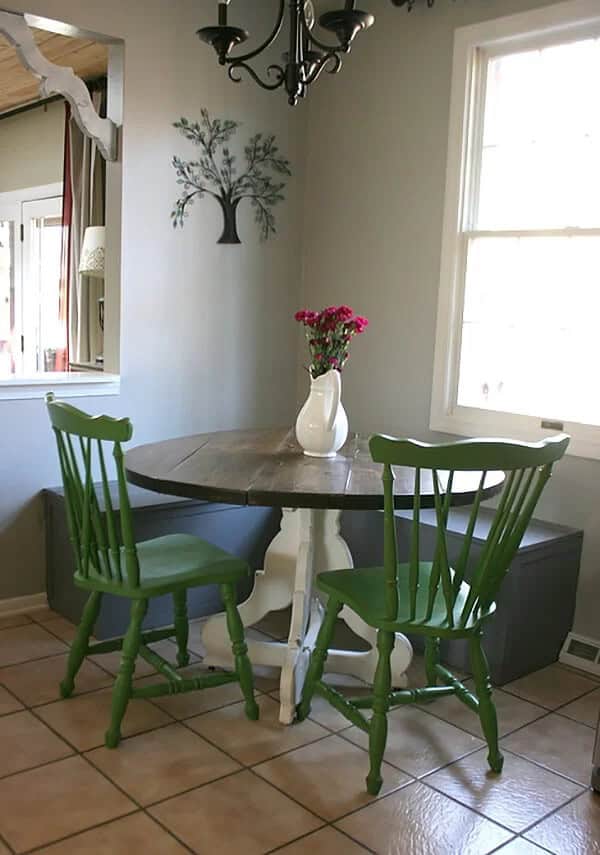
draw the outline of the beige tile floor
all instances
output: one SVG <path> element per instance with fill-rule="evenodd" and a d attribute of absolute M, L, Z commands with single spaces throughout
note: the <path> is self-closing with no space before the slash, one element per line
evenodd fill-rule
<path fill-rule="evenodd" d="M 0 855 L 35 852 L 50 855 L 174 855 L 191 852 L 201 855 L 303 855 L 482 855 L 496 851 L 502 855 L 600 855 L 600 797 L 588 789 L 595 722 L 600 704 L 600 680 L 555 664 L 496 691 L 505 764 L 502 777 L 489 775 L 477 720 L 453 698 L 420 708 L 401 708 L 391 714 L 382 793 L 375 799 L 366 794 L 363 781 L 369 764 L 364 735 L 319 699 L 309 720 L 287 729 L 278 724 L 277 679 L 262 669 L 257 680 L 261 720 L 255 724 L 245 719 L 238 686 L 230 685 L 187 695 L 131 703 L 124 725 L 124 738 L 118 750 L 109 752 L 102 744 L 109 711 L 110 687 L 119 657 L 96 657 L 82 668 L 74 698 L 61 701 L 58 689 L 74 627 L 48 609 L 30 615 L 0 618 Z M 192 626 L 190 674 L 203 670 L 198 624 Z M 274 615 L 258 631 L 279 639 L 285 631 L 286 615 Z M 330 676 L 331 682 L 358 695 L 365 687 L 350 678 Z M 418 657 L 409 671 L 412 685 L 424 677 Z M 165 640 L 155 647 L 173 661 L 176 647 Z M 140 685 L 149 681 L 144 665 L 137 671 Z"/>

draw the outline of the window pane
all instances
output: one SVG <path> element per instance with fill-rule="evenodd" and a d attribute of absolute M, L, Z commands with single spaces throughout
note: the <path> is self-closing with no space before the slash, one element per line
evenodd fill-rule
<path fill-rule="evenodd" d="M 0 220 L 0 376 L 6 376 L 14 373 L 17 369 L 20 356 L 20 344 L 17 340 L 18 335 L 15 324 L 16 316 L 15 293 L 15 260 L 14 256 L 15 244 L 15 223 L 8 220 Z"/>
<path fill-rule="evenodd" d="M 37 371 L 57 371 L 66 370 L 65 358 L 66 354 L 66 312 L 61 300 L 60 286 L 62 229 L 61 217 L 53 216 L 31 218 L 29 225 L 31 238 L 30 244 L 29 275 L 26 285 L 29 295 L 28 302 L 32 334 L 35 351 L 34 357 Z M 28 339 L 26 335 L 26 350 L 28 350 Z"/>
<path fill-rule="evenodd" d="M 600 77 L 600 39 L 590 39 L 533 51 L 494 58 L 488 64 L 478 216 L 475 227 L 480 230 L 507 229 L 534 229 L 576 227 L 600 227 L 600 103 L 597 90 Z"/>
<path fill-rule="evenodd" d="M 600 362 L 600 337 L 597 332 L 600 309 L 600 237 L 512 238 L 475 238 L 469 243 L 462 335 L 458 396 L 458 405 L 600 425 L 600 401 L 598 373 Z"/>

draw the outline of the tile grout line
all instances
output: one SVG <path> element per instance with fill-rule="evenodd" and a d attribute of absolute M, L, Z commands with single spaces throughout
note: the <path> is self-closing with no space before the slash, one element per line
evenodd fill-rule
<path fill-rule="evenodd" d="M 158 730 L 176 723 L 178 723 L 185 727 L 199 737 L 215 747 L 215 748 L 228 756 L 237 763 L 254 774 L 261 780 L 271 786 L 272 786 L 286 797 L 300 805 L 304 810 L 308 810 L 309 813 L 313 813 L 319 820 L 326 824 L 320 828 L 327 827 L 335 827 L 333 824 L 339 822 L 346 817 L 368 806 L 369 805 L 364 805 L 334 820 L 328 821 L 314 813 L 288 794 L 269 781 L 263 778 L 255 772 L 253 767 L 239 762 L 236 758 L 224 751 L 222 747 L 213 743 L 208 739 L 195 731 L 191 727 L 187 727 L 186 723 L 186 719 L 178 719 L 172 716 L 156 704 L 153 705 L 157 707 L 163 712 L 167 714 L 172 720 L 163 725 L 152 728 L 146 731 L 142 731 L 136 734 L 132 734 L 130 737 L 126 737 L 126 739 L 133 738 L 136 736 L 142 735 L 142 733 L 152 732 L 154 730 Z M 317 743 L 325 739 L 329 738 L 329 736 L 336 735 L 340 736 L 347 742 L 352 745 L 361 749 L 365 754 L 369 754 L 361 746 L 357 745 L 344 737 L 343 735 L 344 731 L 349 729 L 353 725 L 349 724 L 347 728 L 343 728 L 342 731 L 336 731 L 323 724 L 313 719 L 311 720 L 328 732 L 325 735 L 302 745 L 287 750 L 257 763 L 253 766 L 257 766 L 264 762 L 267 762 L 278 757 L 284 756 L 286 754 L 303 748 L 309 745 Z M 44 725 L 54 732 L 57 737 L 74 750 L 75 754 L 83 757 L 91 766 L 102 774 L 106 779 L 110 783 L 118 789 L 122 791 L 125 796 L 137 805 L 137 803 L 131 796 L 119 787 L 106 775 L 100 770 L 85 756 L 83 751 L 80 751 L 61 735 L 57 733 L 45 722 L 41 720 Z M 577 699 L 585 696 L 596 690 L 597 686 L 585 692 L 581 695 L 566 702 L 560 707 L 553 709 L 548 709 L 539 704 L 540 708 L 545 709 L 545 715 L 540 716 L 538 719 L 534 719 L 533 721 L 539 721 L 560 709 Z M 520 836 L 541 822 L 566 805 L 578 798 L 582 794 L 581 792 L 576 794 L 570 799 L 540 819 L 533 823 L 517 836 Z M 437 792 L 434 787 L 431 787 L 422 777 L 422 779 L 409 775 L 409 781 L 391 791 L 380 798 L 385 798 L 397 792 L 404 787 L 419 781 L 426 784 L 431 789 Z M 467 756 L 480 750 L 484 746 L 479 746 L 466 754 L 453 760 L 439 769 L 444 768 L 457 762 Z M 231 702 L 217 707 L 212 710 L 208 710 L 197 715 L 201 716 L 214 711 L 232 705 L 237 702 Z M 548 770 L 566 779 L 580 787 L 582 786 L 580 783 L 573 780 L 557 772 L 553 768 Z M 161 800 L 148 806 L 149 807 L 153 806 L 177 797 L 178 795 L 182 795 L 184 793 L 177 793 L 172 796 L 170 796 L 163 800 Z M 513 731 L 508 732 L 503 736 L 508 736 L 532 723 L 530 722 L 517 728 Z M 480 813 L 456 799 L 451 799 L 469 810 L 473 810 L 474 813 Z M 15 665 L 25 664 L 29 661 L 35 661 L 44 660 L 53 657 L 40 657 L 39 660 L 26 660 L 25 662 L 13 663 Z M 31 706 L 25 705 L 25 709 L 29 710 L 33 715 L 40 720 L 34 711 L 35 707 Z M 198 789 L 209 784 L 214 782 L 211 781 L 197 787 L 193 787 L 183 792 L 189 792 L 193 790 Z M 95 691 L 99 691 L 102 689 L 96 689 L 81 693 L 77 696 L 93 694 Z M 213 780 L 220 780 L 225 777 L 229 777 L 230 775 L 237 774 L 242 770 L 239 769 L 234 772 Z M 270 851 L 274 852 L 295 841 L 288 841 L 288 842 Z M 12 692 L 7 687 L 7 692 L 20 703 L 21 703 L 20 699 Z M 473 735 L 468 731 L 464 731 L 464 729 L 452 724 L 451 722 L 446 722 L 454 726 L 473 737 Z M 528 758 L 523 758 L 545 769 L 549 767 L 545 767 L 541 764 L 536 763 Z M 176 836 L 169 831 L 169 829 L 165 829 L 172 837 L 180 842 Z M 429 713 L 432 717 L 438 720 L 441 718 L 433 713 Z M 146 809 L 140 805 L 138 805 L 139 809 L 146 814 Z M 431 775 L 440 770 L 438 769 L 430 771 L 427 775 Z M 512 829 L 509 829 L 505 829 L 515 836 L 516 832 Z M 517 695 L 512 695 L 520 700 L 528 700 Z M 491 820 L 483 814 L 479 814 L 489 821 L 494 822 L 496 820 Z M 109 672 L 106 672 L 108 677 L 109 675 L 114 681 L 114 675 Z M 58 762 L 62 759 L 69 759 L 67 758 L 59 758 L 59 760 L 51 761 L 49 763 Z M 193 851 L 185 844 L 183 844 L 188 851 Z M 576 722 L 578 720 L 568 719 L 577 723 L 585 724 L 582 722 Z M 73 835 L 69 835 L 69 837 L 82 833 L 82 830 Z M 509 752 L 517 756 L 522 756 L 514 752 Z M 59 638 L 57 635 L 58 640 L 64 643 L 64 640 Z M 95 749 L 91 748 L 90 749 L 86 749 L 86 751 L 91 751 Z M 39 767 L 50 764 L 39 764 Z M 158 822 L 155 817 L 151 817 L 154 821 Z M 196 717 L 194 715 L 187 718 L 190 719 Z M 340 833 L 345 833 L 340 830 L 335 829 Z M 363 846 L 365 845 L 356 841 L 359 845 Z M 44 626 L 36 621 L 32 621 L 35 623 Z M 501 823 L 494 823 L 503 827 Z M 50 630 L 50 635 L 55 635 L 51 632 Z M 447 798 L 452 798 L 445 794 Z M 368 804 L 373 804 L 376 800 Z M 345 835 L 351 839 L 350 835 Z M 506 694 L 512 694 L 510 691 Z M 41 703 L 38 707 L 43 706 Z M 569 717 L 563 716 L 564 719 Z M 114 819 L 107 822 L 115 821 Z M 60 654 L 52 654 L 55 656 Z M 102 667 L 101 670 L 106 671 Z M 430 710 L 422 710 L 426 712 Z M 401 768 L 400 771 L 405 772 Z M 28 770 L 20 770 L 24 772 Z M 312 830 L 309 834 L 313 834 Z M 303 839 L 301 837 L 295 839 Z M 152 703 L 152 699 L 147 699 L 151 701 Z M 52 703 L 50 701 L 48 705 Z M 389 764 L 393 766 L 395 764 Z M 400 768 L 399 766 L 394 768 Z M 18 772 L 13 774 L 19 774 Z M 161 825 L 160 821 L 158 824 Z M 83 830 L 87 831 L 88 829 Z"/>
<path fill-rule="evenodd" d="M 14 855 L 33 855 L 33 853 L 43 853 L 48 847 L 71 840 L 75 839 L 79 836 L 104 827 L 136 815 L 141 814 L 145 815 L 144 809 L 137 809 L 93 825 L 43 844 Z M 196 852 L 181 841 L 167 829 L 164 829 L 168 834 L 185 848 L 192 855 L 199 855 Z M 156 820 L 152 817 L 147 817 L 152 821 L 156 822 L 160 827 L 163 827 L 161 823 Z"/>
<path fill-rule="evenodd" d="M 530 764 L 535 766 L 581 788 L 583 792 L 590 787 L 552 768 L 530 758 L 520 754 L 512 749 L 504 748 L 504 753 L 525 761 Z M 479 751 L 485 750 L 487 746 L 485 744 L 481 747 L 439 768 L 427 773 L 424 777 L 428 777 L 450 766 L 463 760 L 467 757 Z"/>
<path fill-rule="evenodd" d="M 385 761 L 391 766 L 409 777 L 409 781 L 403 784 L 381 797 L 381 798 L 385 798 L 403 787 L 416 782 L 421 782 L 426 784 L 432 790 L 440 793 L 468 810 L 470 810 L 487 820 L 501 826 L 511 833 L 515 834 L 514 830 L 509 828 L 501 823 L 491 819 L 484 814 L 468 805 L 465 804 L 458 799 L 440 791 L 428 783 L 425 779 L 434 774 L 447 768 L 473 754 L 485 749 L 485 741 L 479 740 L 482 744 L 473 749 L 441 766 L 426 773 L 421 777 L 415 776 L 401 767 L 397 766 L 389 761 Z M 180 720 L 179 723 L 183 725 L 197 736 L 199 736 L 204 739 L 215 748 L 225 754 L 235 762 L 239 764 L 246 770 L 253 771 L 255 767 L 272 760 L 277 759 L 287 754 L 313 744 L 317 743 L 334 735 L 340 736 L 342 738 L 348 743 L 356 748 L 358 748 L 368 756 L 368 751 L 345 737 L 343 734 L 353 726 L 351 725 L 340 732 L 335 732 L 331 731 L 326 727 L 317 722 L 315 722 L 329 732 L 325 735 L 302 745 L 292 748 L 268 758 L 265 760 L 258 761 L 256 764 L 250 765 L 243 763 L 220 746 L 191 728 L 187 726 L 186 721 L 192 720 L 190 718 L 200 717 L 210 712 L 214 712 L 214 710 L 202 713 L 197 716 L 192 716 L 185 720 Z M 581 783 L 570 778 L 550 768 L 524 757 L 516 752 L 508 750 L 508 753 L 530 762 L 539 767 L 569 781 L 569 782 L 581 787 Z M 306 806 L 299 802 L 294 798 L 274 784 L 255 772 L 258 778 L 268 783 L 281 793 L 288 798 L 290 798 L 300 806 L 306 810 Z M 328 824 L 340 821 L 350 815 L 368 806 L 369 805 L 363 805 L 363 806 L 329 822 L 325 818 L 315 814 L 319 819 Z M 176 798 L 177 796 L 201 787 L 206 786 L 206 784 L 203 784 L 198 787 L 193 787 L 181 793 L 176 794 L 158 802 L 152 804 L 151 806 L 153 806 L 171 798 Z M 169 722 L 168 724 L 153 728 L 147 731 L 140 732 L 139 734 L 133 734 L 129 737 L 126 737 L 126 739 L 141 735 L 143 733 L 152 732 L 152 730 L 161 729 L 172 724 L 174 722 Z M 541 720 L 551 714 L 551 711 L 548 711 L 543 715 L 534 721 L 537 721 Z M 427 710 L 422 711 L 427 712 L 431 715 L 430 716 L 439 720 L 437 716 Z M 515 732 L 527 726 L 527 724 L 521 726 L 510 733 Z M 220 709 L 234 704 L 227 704 L 215 709 Z M 534 825 L 546 818 L 546 816 L 534 823 Z M 467 731 L 463 731 L 472 737 L 474 736 Z M 573 799 L 582 794 L 581 792 L 575 795 Z M 315 813 L 309 809 L 308 809 L 310 813 Z M 236 703 L 243 703 L 243 701 L 239 701 Z M 85 749 L 89 751 L 96 749 Z M 565 804 L 572 800 L 570 798 Z M 230 777 L 228 775 L 221 777 Z M 213 782 L 205 782 L 209 784 Z M 564 805 L 561 805 L 557 810 Z M 552 811 L 547 816 L 551 815 Z M 237 770 L 238 773 L 241 770 Z M 230 774 L 236 774 L 235 772 Z M 370 802 L 371 805 L 374 802 Z"/>
<path fill-rule="evenodd" d="M 556 707 L 549 707 L 539 702 L 515 693 L 506 687 L 502 686 L 493 687 L 492 692 L 496 689 L 522 701 L 532 704 L 541 708 L 548 712 L 554 712 L 565 707 L 576 701 L 580 700 L 589 694 L 600 689 L 600 683 L 591 689 L 587 689 L 580 694 L 577 694 L 565 702 L 560 704 Z"/>
<path fill-rule="evenodd" d="M 77 756 L 81 758 L 92 769 L 102 776 L 109 784 L 117 789 L 127 799 L 134 804 L 137 809 L 145 814 L 152 820 L 157 822 L 162 828 L 162 824 L 148 813 L 145 807 L 106 774 L 103 770 L 96 766 L 86 754 L 86 752 L 97 750 L 101 745 L 82 751 L 78 749 L 64 737 L 56 732 L 53 728 L 37 716 L 35 716 L 57 736 L 73 749 L 75 753 L 65 758 L 61 758 L 42 765 L 46 766 L 55 763 Z M 105 822 L 83 829 L 66 836 L 62 840 L 69 839 L 94 828 L 111 823 L 123 817 L 131 815 L 137 811 L 130 811 L 126 813 L 110 819 Z M 174 719 L 164 724 L 145 730 L 124 739 L 129 739 L 133 737 L 163 729 L 177 723 Z M 167 832 L 190 852 L 195 852 L 177 838 L 177 836 L 169 830 L 165 828 Z M 43 843 L 42 848 L 49 845 L 49 843 Z M 51 841 L 52 844 L 58 841 Z M 36 714 L 31 709 L 32 714 Z M 39 850 L 40 846 L 35 848 Z"/>
<path fill-rule="evenodd" d="M 526 843 L 531 843 L 531 841 L 525 839 L 519 834 L 518 834 L 510 840 L 502 843 L 497 847 L 486 855 L 498 855 L 498 853 L 501 853 L 502 849 L 512 844 L 516 841 L 522 841 Z M 558 855 L 558 853 L 553 852 L 550 850 L 548 850 L 544 847 L 540 847 L 540 851 L 549 855 Z M 539 844 L 531 844 L 536 846 Z"/>
<path fill-rule="evenodd" d="M 503 823 L 486 815 L 478 808 L 464 803 L 456 796 L 447 793 L 437 787 L 427 779 L 442 770 L 438 769 L 433 771 L 423 778 L 418 780 L 430 789 L 448 798 L 480 816 L 505 828 L 512 833 L 520 836 L 572 801 L 581 796 L 586 790 L 582 785 L 567 778 L 568 782 L 581 788 L 580 791 L 569 797 L 561 804 L 527 826 L 522 831 L 518 832 L 510 828 Z M 551 772 L 564 779 L 566 777 L 544 767 L 538 767 Z M 521 756 L 509 751 L 507 753 L 517 757 Z M 448 764 L 444 769 L 453 764 Z"/>
<path fill-rule="evenodd" d="M 29 709 L 32 715 L 52 732 L 56 736 L 64 742 L 68 747 L 72 749 L 73 753 L 68 756 L 34 766 L 29 769 L 3 776 L 0 780 L 5 780 L 19 774 L 21 774 L 79 757 L 83 760 L 92 768 L 96 768 L 88 761 L 84 754 L 71 743 L 36 715 L 33 709 Z M 103 822 L 84 828 L 58 839 L 49 841 L 26 851 L 21 855 L 27 855 L 27 853 L 37 851 L 52 844 L 68 839 L 95 828 L 103 826 L 136 812 L 137 811 L 128 811 L 128 812 L 112 818 Z M 112 781 L 103 775 L 109 783 L 117 789 L 130 801 L 137 807 L 141 809 L 138 803 Z"/>
<path fill-rule="evenodd" d="M 553 851 L 544 846 L 523 836 L 570 804 L 578 799 L 589 790 L 583 788 L 582 792 L 577 793 L 562 804 L 553 809 L 541 818 L 523 829 L 519 834 L 528 842 L 541 847 L 543 850 L 551 852 Z"/>
<path fill-rule="evenodd" d="M 0 835 L 0 841 L 7 849 L 11 854 L 11 855 L 15 855 L 15 851 L 12 846 L 8 843 L 7 839 L 1 834 Z"/>
<path fill-rule="evenodd" d="M 312 835 L 320 833 L 325 829 L 330 828 L 335 832 L 346 837 L 372 855 L 379 855 L 376 851 L 352 837 L 351 835 L 337 828 L 331 823 L 327 823 L 327 825 L 321 826 L 321 828 L 310 831 L 305 834 L 301 835 L 293 840 L 276 847 L 267 851 L 262 855 L 274 855 L 274 853 L 280 852 L 289 846 L 306 839 Z"/>
<path fill-rule="evenodd" d="M 202 737 L 214 747 L 226 754 L 231 759 L 243 766 L 243 771 L 247 771 L 251 772 L 261 781 L 272 787 L 281 794 L 295 803 L 303 809 L 311 814 L 326 826 L 333 826 L 333 823 L 339 821 L 339 819 L 329 820 L 321 816 L 288 793 L 272 782 L 262 776 L 256 771 L 256 767 L 272 760 L 281 758 L 281 757 L 306 747 L 310 745 L 314 745 L 329 738 L 334 734 L 328 732 L 323 736 L 302 745 L 290 749 L 251 765 L 246 764 L 236 758 L 223 749 L 223 748 L 204 736 Z M 409 781 L 390 791 L 390 793 L 395 792 L 413 781 Z M 368 758 L 368 753 L 359 746 L 353 746 L 361 749 Z M 187 728 L 198 736 L 199 734 L 191 728 Z M 375 797 L 371 803 L 380 800 Z M 362 805 L 360 809 L 365 807 L 367 805 Z M 314 832 L 320 829 L 313 829 Z M 182 722 L 186 727 L 185 722 Z M 207 786 L 205 784 L 200 786 Z M 239 773 L 240 769 L 236 772 Z M 283 846 L 288 844 L 282 844 Z"/>
<path fill-rule="evenodd" d="M 513 835 L 518 836 L 519 832 L 511 828 L 504 823 L 496 819 L 493 819 L 485 814 L 479 809 L 463 803 L 457 797 L 439 790 L 425 779 L 421 779 L 421 783 L 428 787 L 430 790 L 451 800 L 451 801 L 472 812 L 481 818 L 507 831 Z M 505 841 L 503 845 L 504 845 L 511 841 Z"/>

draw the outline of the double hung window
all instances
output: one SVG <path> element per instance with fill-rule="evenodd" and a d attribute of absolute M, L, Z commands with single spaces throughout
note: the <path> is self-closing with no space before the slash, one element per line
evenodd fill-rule
<path fill-rule="evenodd" d="M 572 452 L 600 457 L 600 98 L 600 8 L 595 2 L 575 1 L 459 30 L 456 35 L 444 235 L 431 427 L 465 435 L 515 434 L 538 439 L 548 430 L 566 429 L 573 435 Z"/>

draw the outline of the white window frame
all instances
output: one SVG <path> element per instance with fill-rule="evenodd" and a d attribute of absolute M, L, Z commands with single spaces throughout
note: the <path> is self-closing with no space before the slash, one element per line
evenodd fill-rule
<path fill-rule="evenodd" d="M 486 65 L 489 57 L 542 45 L 600 36 L 600 3 L 596 0 L 570 0 L 559 4 L 457 29 L 455 33 L 443 233 L 430 424 L 432 430 L 467 436 L 489 436 L 510 435 L 526 440 L 538 440 L 561 429 L 573 436 L 568 453 L 578 456 L 600 458 L 600 427 L 571 422 L 546 422 L 541 418 L 457 405 L 467 240 L 469 236 L 463 225 L 474 222 L 474 211 L 467 210 L 467 203 L 476 196 L 468 191 L 477 177 L 478 166 L 471 153 L 482 148 L 478 144 L 483 128 Z M 590 230 L 574 230 L 574 234 L 583 234 Z"/>
<path fill-rule="evenodd" d="M 29 372 L 0 378 L 0 400 L 6 399 L 11 400 L 43 397 L 47 391 L 59 386 L 61 397 L 75 397 L 118 394 L 120 390 L 120 375 L 102 371 L 83 371 L 47 372 Z M 19 329 L 24 334 L 23 300 L 25 295 L 22 286 L 22 272 L 28 261 L 23 256 L 24 243 L 20 238 L 19 230 L 23 222 L 23 206 L 29 203 L 38 202 L 63 195 L 62 183 L 53 183 L 0 194 L 0 215 L 6 212 L 15 223 L 15 281 L 18 300 L 16 311 L 19 316 Z"/>

